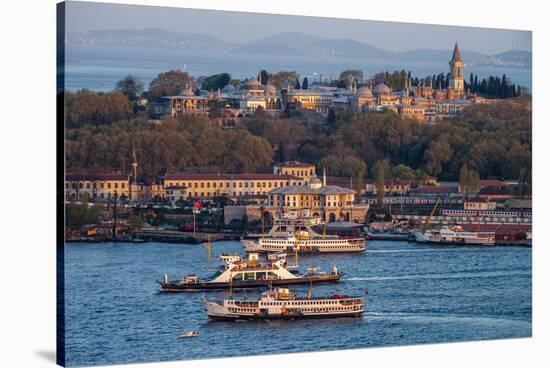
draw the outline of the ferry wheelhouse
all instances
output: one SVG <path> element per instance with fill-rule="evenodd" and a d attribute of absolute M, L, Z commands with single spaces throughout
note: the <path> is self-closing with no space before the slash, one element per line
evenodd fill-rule
<path fill-rule="evenodd" d="M 273 217 L 273 224 L 270 230 L 265 235 L 259 234 L 249 234 L 244 238 L 247 239 L 274 238 L 286 237 L 289 233 L 300 232 L 306 232 L 310 238 L 320 238 L 324 236 L 313 230 L 313 227 L 323 224 L 322 217 L 310 215 L 309 210 L 303 209 L 300 211 L 291 211 L 287 213 L 282 213 Z M 329 235 L 325 237 L 331 238 L 336 236 Z"/>
<path fill-rule="evenodd" d="M 495 232 L 466 231 L 459 225 L 449 227 L 444 225 L 440 230 L 427 230 L 423 232 L 418 232 L 414 234 L 417 242 L 432 243 L 468 245 L 495 245 Z"/>
<path fill-rule="evenodd" d="M 286 288 L 277 288 L 272 291 L 264 291 L 258 300 L 238 299 L 226 299 L 221 302 L 211 301 L 205 301 L 205 306 L 208 316 L 212 320 L 266 319 L 288 319 L 342 317 L 357 317 L 364 313 L 364 303 L 363 298 L 358 296 L 338 295 L 317 298 L 307 297 L 297 297 Z"/>
<path fill-rule="evenodd" d="M 161 291 L 184 291 L 239 288 L 262 287 L 269 285 L 285 285 L 311 283 L 338 282 L 341 274 L 335 265 L 331 273 L 321 272 L 316 268 L 310 267 L 305 273 L 291 272 L 285 254 L 273 254 L 268 256 L 265 262 L 260 262 L 258 253 L 250 253 L 247 260 L 243 260 L 240 255 L 222 255 L 221 258 L 223 263 L 219 270 L 209 277 L 201 280 L 196 274 L 190 274 L 179 280 L 169 280 L 166 273 L 163 280 L 156 281 L 161 285 Z"/>

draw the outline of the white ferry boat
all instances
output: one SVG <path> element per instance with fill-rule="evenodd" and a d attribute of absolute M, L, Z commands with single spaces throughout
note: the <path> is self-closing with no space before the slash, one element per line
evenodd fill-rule
<path fill-rule="evenodd" d="M 495 232 L 487 232 L 465 231 L 461 226 L 455 225 L 457 226 L 444 226 L 439 230 L 427 230 L 423 232 L 415 232 L 415 238 L 417 242 L 430 243 L 474 245 L 495 245 Z"/>
<path fill-rule="evenodd" d="M 165 273 L 163 280 L 158 280 L 162 291 L 188 291 L 199 290 L 262 287 L 269 285 L 282 285 L 333 282 L 339 281 L 341 274 L 335 265 L 331 273 L 319 272 L 317 268 L 308 268 L 307 272 L 302 274 L 290 271 L 284 254 L 269 255 L 266 262 L 260 262 L 258 253 L 250 253 L 247 260 L 243 260 L 240 255 L 221 255 L 223 264 L 217 272 L 205 279 L 201 279 L 195 274 L 190 274 L 179 280 L 169 280 Z"/>
<path fill-rule="evenodd" d="M 302 298 L 297 297 L 286 288 L 277 288 L 273 291 L 265 291 L 258 300 L 240 299 L 226 299 L 222 302 L 208 301 L 204 301 L 208 316 L 212 320 L 266 319 L 287 319 L 341 317 L 357 317 L 364 313 L 364 303 L 362 297 L 342 295 L 334 295 L 329 297 L 313 298 L 308 297 Z"/>
<path fill-rule="evenodd" d="M 257 240 L 245 239 L 241 239 L 247 252 L 264 252 L 305 253 L 330 253 L 353 252 L 360 252 L 366 249 L 366 238 L 348 238 L 332 237 L 330 238 L 316 237 L 311 238 L 307 232 L 299 231 L 294 233 L 290 233 L 285 237 L 265 237 Z"/>

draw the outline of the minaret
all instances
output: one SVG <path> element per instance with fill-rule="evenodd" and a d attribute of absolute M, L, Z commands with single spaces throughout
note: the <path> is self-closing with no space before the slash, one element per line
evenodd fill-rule
<path fill-rule="evenodd" d="M 132 166 L 133 174 L 133 179 L 134 183 L 137 183 L 137 166 L 138 166 L 136 154 L 135 148 L 135 144 L 133 147 L 133 161 L 131 165 Z"/>
<path fill-rule="evenodd" d="M 456 41 L 451 61 L 449 62 L 450 68 L 450 75 L 449 84 L 450 86 L 456 94 L 461 94 L 464 90 L 464 64 L 461 58 L 459 47 Z"/>
<path fill-rule="evenodd" d="M 132 169 L 132 173 L 133 177 L 129 184 L 129 198 L 132 199 L 137 199 L 138 195 L 137 174 L 137 166 L 138 166 L 135 148 L 135 144 L 133 147 L 133 152 L 132 154 L 133 158 L 133 162 L 131 163 Z"/>
<path fill-rule="evenodd" d="M 326 186 L 327 182 L 326 169 L 324 166 L 323 171 L 323 186 Z"/>

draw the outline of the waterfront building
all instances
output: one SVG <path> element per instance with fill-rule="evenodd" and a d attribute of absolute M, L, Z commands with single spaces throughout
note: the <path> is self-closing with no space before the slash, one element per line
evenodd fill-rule
<path fill-rule="evenodd" d="M 165 197 L 170 203 L 171 207 L 174 207 L 187 199 L 187 188 L 184 186 L 166 186 L 165 189 L 166 196 Z"/>
<path fill-rule="evenodd" d="M 65 199 L 68 201 L 81 201 L 86 192 L 90 201 L 104 201 L 112 199 L 116 193 L 119 198 L 124 197 L 129 198 L 129 188 L 130 176 L 126 174 L 108 174 L 104 173 L 94 174 L 90 173 L 78 174 L 67 174 L 65 178 Z"/>
<path fill-rule="evenodd" d="M 485 198 L 472 198 L 474 199 L 469 199 L 464 201 L 463 206 L 464 204 L 464 210 L 487 211 L 492 211 L 496 210 L 496 203 L 495 201 L 491 201 Z"/>
<path fill-rule="evenodd" d="M 184 173 L 176 174 L 166 174 L 164 178 L 164 183 L 165 187 L 169 187 L 174 186 L 187 188 L 187 197 L 198 198 L 210 198 L 224 196 L 232 198 L 244 196 L 257 195 L 267 195 L 270 190 L 291 185 L 295 185 L 299 186 L 304 184 L 304 180 L 300 177 L 288 175 L 268 174 L 227 174 L 205 173 Z"/>
<path fill-rule="evenodd" d="M 316 177 L 311 177 L 306 185 L 290 185 L 273 189 L 269 193 L 269 206 L 268 210 L 275 213 L 288 213 L 294 211 L 298 213 L 306 208 L 314 216 L 321 216 L 325 221 L 332 222 L 339 220 L 344 221 L 353 221 L 364 222 L 368 209 L 368 205 L 360 204 L 355 204 L 355 190 L 332 185 L 326 185 L 326 179 L 322 181 Z"/>

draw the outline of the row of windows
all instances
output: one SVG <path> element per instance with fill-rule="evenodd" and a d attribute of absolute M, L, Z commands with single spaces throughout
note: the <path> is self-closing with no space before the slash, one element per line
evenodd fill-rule
<path fill-rule="evenodd" d="M 102 182 L 98 185 L 101 189 L 105 189 L 106 186 L 108 190 L 109 189 L 113 187 L 117 189 L 119 188 L 119 183 L 114 181 L 113 185 L 110 181 L 106 183 Z M 65 188 L 68 189 L 70 188 L 75 189 L 77 188 L 77 184 L 74 182 L 70 183 L 68 182 L 65 183 Z M 86 189 L 90 189 L 93 187 L 94 189 L 98 187 L 96 182 L 90 183 L 91 182 L 86 182 L 86 186 L 85 184 Z M 126 188 L 126 184 L 125 182 L 121 182 L 120 184 L 120 188 L 124 189 Z M 78 183 L 78 188 L 80 189 L 84 189 L 84 184 L 81 182 Z"/>
<path fill-rule="evenodd" d="M 225 187 L 228 188 L 232 187 L 235 188 L 249 188 L 247 187 L 254 188 L 255 186 L 258 188 L 263 187 L 263 188 L 270 187 L 282 187 L 285 185 L 285 181 L 265 182 L 266 181 L 256 183 L 253 181 L 249 182 L 239 182 L 227 183 Z M 211 183 L 202 181 L 200 183 L 195 181 L 196 182 L 169 182 L 168 186 L 173 185 L 180 186 L 184 186 L 188 188 L 220 188 L 224 188 L 224 182 L 219 182 L 219 184 L 215 181 Z M 298 184 L 301 185 L 301 183 Z"/>
<path fill-rule="evenodd" d="M 249 192 L 239 192 L 241 193 L 236 192 L 228 193 L 228 195 L 231 195 L 235 197 L 239 195 L 267 195 L 267 191 L 259 191 L 257 192 L 251 191 Z M 197 198 L 202 197 L 202 198 L 207 197 L 209 197 L 217 194 L 218 193 L 204 192 L 190 192 L 189 195 Z"/>

